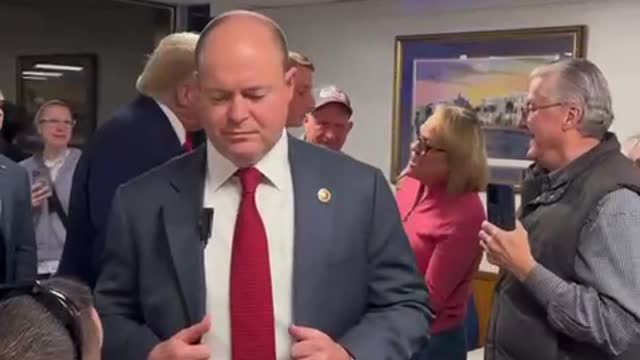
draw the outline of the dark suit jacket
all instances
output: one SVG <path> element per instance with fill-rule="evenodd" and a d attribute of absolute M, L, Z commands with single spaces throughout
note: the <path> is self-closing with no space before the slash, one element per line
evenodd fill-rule
<path fill-rule="evenodd" d="M 289 137 L 289 154 L 295 198 L 295 216 L 293 287 L 293 319 L 296 324 L 317 328 L 341 343 L 359 360 L 409 359 L 427 333 L 430 315 L 425 284 L 416 269 L 415 260 L 402 227 L 397 208 L 389 186 L 380 171 L 340 154 Z M 117 191 L 108 231 L 103 268 L 96 289 L 97 306 L 103 322 L 105 334 L 104 359 L 143 360 L 158 342 L 201 320 L 206 312 L 206 303 L 203 249 L 198 223 L 203 197 L 206 162 L 206 146 L 172 161 L 126 184 Z M 320 188 L 328 188 L 333 193 L 329 203 L 319 202 L 317 193 Z"/>
<path fill-rule="evenodd" d="M 115 113 L 96 133 L 78 163 L 72 185 L 69 208 L 69 228 L 58 274 L 78 278 L 93 287 L 99 270 L 99 260 L 104 241 L 104 234 L 113 196 L 118 186 L 150 169 L 163 163 L 184 152 L 168 119 L 154 100 L 144 96 L 139 97 Z"/>
<path fill-rule="evenodd" d="M 4 278 L 0 278 L 0 283 L 10 283 L 25 280 L 35 280 L 37 272 L 37 253 L 31 207 L 31 197 L 29 177 L 25 169 L 4 156 L 0 154 L 0 239 L 4 255 L 0 260 L 0 266 L 3 270 Z"/>

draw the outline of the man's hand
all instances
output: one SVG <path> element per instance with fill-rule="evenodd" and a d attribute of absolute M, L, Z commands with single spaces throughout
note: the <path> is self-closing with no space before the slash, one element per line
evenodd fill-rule
<path fill-rule="evenodd" d="M 318 330 L 311 328 L 303 327 L 292 325 L 289 329 L 289 333 L 295 341 L 291 351 L 292 360 L 304 359 L 305 360 L 348 360 L 352 358 L 347 351 L 339 344 L 335 343 L 329 336 Z"/>
<path fill-rule="evenodd" d="M 496 265 L 511 273 L 520 281 L 524 281 L 535 266 L 536 263 L 531 253 L 527 232 L 519 221 L 516 221 L 516 228 L 512 231 L 505 231 L 486 221 L 485 221 L 479 234 L 481 247 L 486 251 L 488 261 L 492 264 Z"/>
<path fill-rule="evenodd" d="M 202 336 L 208 332 L 211 326 L 211 322 L 208 314 L 202 321 L 188 328 L 183 329 L 167 340 L 156 345 L 148 356 L 148 360 L 208 360 L 211 355 L 211 351 L 206 345 L 200 344 Z"/>

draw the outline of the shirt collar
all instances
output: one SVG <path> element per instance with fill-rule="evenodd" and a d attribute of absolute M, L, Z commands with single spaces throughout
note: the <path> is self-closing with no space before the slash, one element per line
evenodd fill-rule
<path fill-rule="evenodd" d="M 168 119 L 177 136 L 178 140 L 181 145 L 185 143 L 186 137 L 186 131 L 184 127 L 178 118 L 172 110 L 167 106 L 159 101 L 154 99 L 154 100 Z"/>
<path fill-rule="evenodd" d="M 46 159 L 44 158 L 44 154 L 42 154 L 42 158 L 45 165 L 49 167 L 52 167 L 57 165 L 61 165 L 65 161 L 68 156 L 70 152 L 68 148 L 57 157 L 53 159 Z"/>
<path fill-rule="evenodd" d="M 288 139 L 286 130 L 284 130 L 275 145 L 254 165 L 273 186 L 281 191 L 286 188 L 287 180 L 290 175 L 290 167 L 288 153 Z M 209 139 L 207 142 L 207 182 L 211 190 L 215 191 L 238 171 L 238 167 L 217 151 Z"/>

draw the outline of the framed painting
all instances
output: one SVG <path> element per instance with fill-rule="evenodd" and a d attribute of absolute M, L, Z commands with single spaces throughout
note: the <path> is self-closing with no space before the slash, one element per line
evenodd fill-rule
<path fill-rule="evenodd" d="M 559 27 L 424 35 L 397 36 L 395 42 L 395 70 L 391 178 L 396 179 L 407 164 L 410 153 L 410 145 L 415 139 L 420 127 L 429 117 L 438 104 L 444 103 L 473 108 L 477 113 L 484 130 L 491 173 L 491 181 L 516 185 L 521 181 L 522 171 L 530 163 L 526 158 L 529 136 L 522 123 L 521 109 L 526 102 L 529 74 L 535 67 L 565 57 L 585 57 L 586 26 Z"/>
<path fill-rule="evenodd" d="M 35 114 L 42 103 L 52 99 L 59 99 L 70 105 L 74 118 L 77 122 L 70 145 L 81 149 L 96 129 L 97 114 L 97 57 L 93 54 L 66 54 L 64 55 L 48 55 L 18 56 L 17 61 L 17 104 L 24 116 L 24 124 L 17 138 L 18 143 L 24 152 L 31 153 L 39 147 L 40 138 L 36 133 L 33 121 Z"/>

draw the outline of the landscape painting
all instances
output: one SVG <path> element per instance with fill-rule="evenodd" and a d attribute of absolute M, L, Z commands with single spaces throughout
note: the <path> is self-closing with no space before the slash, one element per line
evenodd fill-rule
<path fill-rule="evenodd" d="M 471 108 L 476 111 L 485 131 L 489 158 L 521 160 L 525 159 L 529 137 L 523 127 L 522 108 L 525 104 L 529 75 L 534 68 L 557 59 L 557 57 L 543 56 L 530 57 L 480 58 L 464 59 L 416 59 L 414 63 L 415 72 L 412 109 L 414 113 L 413 131 L 417 132 L 419 128 L 428 118 L 437 104 L 446 103 Z"/>
<path fill-rule="evenodd" d="M 400 36 L 396 38 L 396 60 L 394 92 L 394 118 L 391 179 L 395 178 L 406 165 L 409 155 L 409 148 L 420 127 L 429 117 L 438 104 L 452 104 L 470 108 L 476 111 L 484 129 L 493 182 L 519 183 L 523 168 L 529 164 L 526 158 L 529 136 L 524 127 L 522 109 L 525 105 L 530 72 L 535 68 L 564 57 L 584 57 L 584 26 L 573 27 L 545 28 L 446 34 Z"/>

